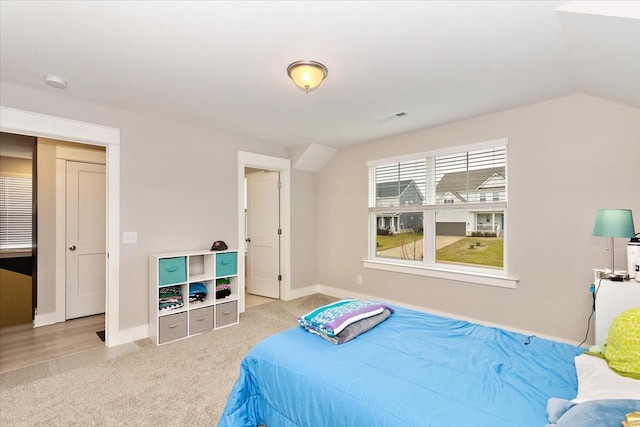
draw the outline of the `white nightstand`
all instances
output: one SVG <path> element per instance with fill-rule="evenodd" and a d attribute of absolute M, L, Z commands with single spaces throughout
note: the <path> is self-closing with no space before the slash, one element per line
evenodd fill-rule
<path fill-rule="evenodd" d="M 640 306 L 640 283 L 634 280 L 630 281 L 617 282 L 604 279 L 595 283 L 597 290 L 595 309 L 595 344 L 605 344 L 607 335 L 611 322 L 622 312 L 633 307 Z"/>

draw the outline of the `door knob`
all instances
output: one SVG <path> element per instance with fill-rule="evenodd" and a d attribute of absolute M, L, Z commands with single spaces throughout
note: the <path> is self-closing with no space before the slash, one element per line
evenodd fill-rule
<path fill-rule="evenodd" d="M 69 245 L 69 250 L 74 251 L 76 250 L 76 246 L 75 245 L 71 245 L 70 247 Z"/>
<path fill-rule="evenodd" d="M 251 242 L 251 239 L 250 238 L 246 238 L 245 241 L 247 242 Z"/>

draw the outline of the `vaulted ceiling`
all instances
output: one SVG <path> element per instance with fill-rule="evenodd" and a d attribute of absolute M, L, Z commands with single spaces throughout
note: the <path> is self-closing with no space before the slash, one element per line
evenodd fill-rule
<path fill-rule="evenodd" d="M 640 2 L 492 1 L 336 1 L 256 2 L 158 1 L 0 1 L 0 69 L 2 81 L 58 93 L 62 96 L 213 128 L 287 146 L 319 144 L 335 148 L 580 92 L 640 108 Z M 289 63 L 306 58 L 327 65 L 329 76 L 317 90 L 308 95 L 294 86 L 285 72 Z M 46 73 L 65 77 L 69 86 L 63 90 L 47 87 L 42 78 Z"/>

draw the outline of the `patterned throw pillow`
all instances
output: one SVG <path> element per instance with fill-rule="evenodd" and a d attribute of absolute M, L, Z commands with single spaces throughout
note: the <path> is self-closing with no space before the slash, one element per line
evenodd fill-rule
<path fill-rule="evenodd" d="M 635 307 L 624 312 L 614 319 L 608 333 L 607 343 L 604 355 L 608 362 L 610 368 L 622 373 L 640 375 L 640 307 Z"/>

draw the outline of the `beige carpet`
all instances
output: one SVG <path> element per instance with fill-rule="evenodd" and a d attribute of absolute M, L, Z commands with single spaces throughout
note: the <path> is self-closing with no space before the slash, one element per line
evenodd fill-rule
<path fill-rule="evenodd" d="M 40 425 L 53 426 L 121 426 L 125 425 L 138 426 L 215 426 L 221 416 L 227 397 L 238 374 L 241 360 L 248 350 L 263 338 L 297 325 L 296 318 L 318 306 L 332 302 L 336 299 L 322 295 L 313 295 L 287 302 L 277 301 L 248 309 L 241 316 L 240 324 L 159 347 L 146 344 L 140 351 L 40 380 L 6 389 L 0 390 L 0 423 L 3 427 Z"/>

